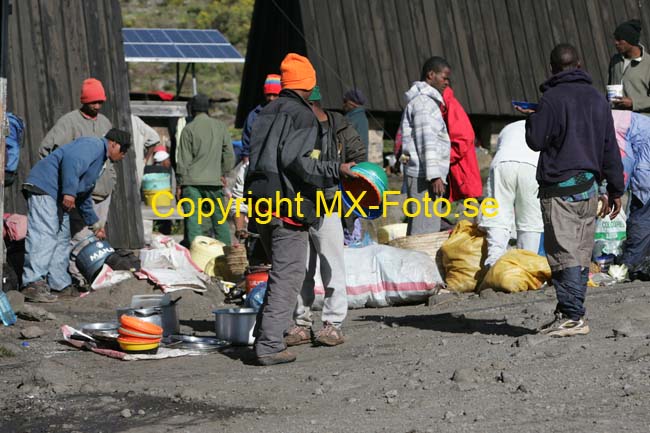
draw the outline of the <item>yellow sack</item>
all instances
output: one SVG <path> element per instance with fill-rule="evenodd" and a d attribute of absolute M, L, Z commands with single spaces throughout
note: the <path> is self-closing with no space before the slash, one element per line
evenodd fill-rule
<path fill-rule="evenodd" d="M 490 288 L 510 293 L 539 289 L 543 284 L 551 279 L 551 271 L 546 258 L 538 255 L 530 251 L 518 249 L 513 249 L 508 251 L 491 267 L 480 286 L 479 290 Z"/>
<path fill-rule="evenodd" d="M 474 291 L 481 280 L 483 276 L 482 266 L 487 254 L 487 244 L 485 241 L 485 233 L 476 226 L 465 220 L 461 220 L 456 226 L 452 232 L 448 240 L 441 246 L 442 262 L 445 274 L 445 281 L 449 290 L 460 292 L 469 292 Z"/>

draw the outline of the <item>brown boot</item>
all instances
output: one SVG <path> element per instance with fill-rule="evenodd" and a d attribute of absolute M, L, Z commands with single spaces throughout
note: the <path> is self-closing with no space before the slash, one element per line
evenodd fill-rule
<path fill-rule="evenodd" d="M 19 291 L 24 295 L 26 301 L 38 303 L 52 303 L 57 301 L 58 297 L 52 294 L 50 288 L 44 280 L 40 280 L 35 282 L 34 282 L 23 288 Z"/>
<path fill-rule="evenodd" d="M 289 351 L 285 349 L 283 351 L 267 355 L 258 356 L 257 360 L 258 360 L 259 365 L 267 366 L 292 362 L 296 360 L 296 355 Z"/>

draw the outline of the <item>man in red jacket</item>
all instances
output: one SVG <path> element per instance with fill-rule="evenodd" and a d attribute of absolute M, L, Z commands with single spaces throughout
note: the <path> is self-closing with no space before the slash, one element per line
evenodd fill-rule
<path fill-rule="evenodd" d="M 474 145 L 475 135 L 469 119 L 461 104 L 455 97 L 452 88 L 447 86 L 442 94 L 445 105 L 441 107 L 443 118 L 446 124 L 451 143 L 450 164 L 448 181 L 449 189 L 449 198 L 451 202 L 468 198 L 479 198 L 482 194 L 482 183 Z"/>

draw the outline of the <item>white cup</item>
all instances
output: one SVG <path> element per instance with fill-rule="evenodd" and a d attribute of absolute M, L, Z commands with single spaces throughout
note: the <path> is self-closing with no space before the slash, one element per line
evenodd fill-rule
<path fill-rule="evenodd" d="M 623 96 L 623 85 L 619 84 L 620 85 L 608 85 L 607 88 L 607 97 L 609 101 L 611 101 L 615 98 L 622 98 Z"/>

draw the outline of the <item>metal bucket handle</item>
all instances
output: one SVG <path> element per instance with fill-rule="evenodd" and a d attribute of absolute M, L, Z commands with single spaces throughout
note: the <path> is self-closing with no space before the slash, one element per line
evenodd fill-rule
<path fill-rule="evenodd" d="M 70 253 L 70 257 L 75 260 L 76 260 L 77 257 L 79 252 L 86 246 L 92 242 L 100 240 L 96 238 L 95 234 L 91 234 L 82 240 L 72 249 Z"/>

